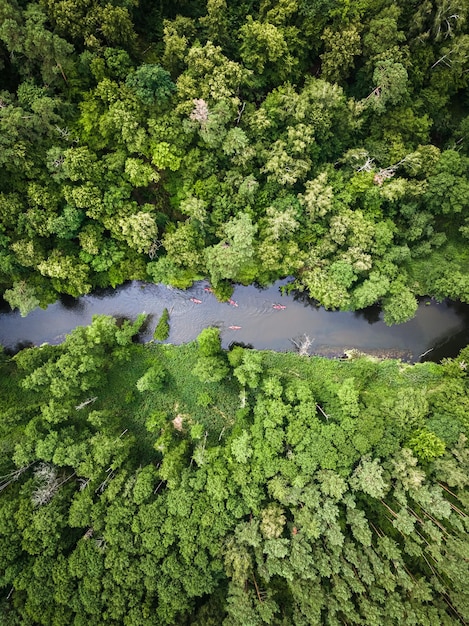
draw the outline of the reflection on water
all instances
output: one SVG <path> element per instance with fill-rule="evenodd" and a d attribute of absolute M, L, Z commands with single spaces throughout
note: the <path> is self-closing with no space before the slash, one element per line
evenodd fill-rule
<path fill-rule="evenodd" d="M 353 313 L 358 319 L 362 318 L 366 320 L 370 324 L 374 324 L 380 321 L 381 317 L 381 308 L 377 305 L 373 305 L 360 310 Z"/>
<path fill-rule="evenodd" d="M 230 350 L 235 347 L 240 347 L 246 349 L 252 349 L 255 347 L 251 344 L 249 344 L 242 342 L 234 341 L 230 343 L 228 347 Z"/>
<path fill-rule="evenodd" d="M 435 340 L 429 352 L 420 359 L 424 361 L 430 360 L 439 362 L 446 357 L 456 357 L 462 347 L 469 345 L 469 321 L 466 317 L 466 327 L 455 333 L 446 333 L 436 339 Z"/>
<path fill-rule="evenodd" d="M 71 296 L 66 294 L 62 294 L 59 299 L 60 304 L 64 309 L 77 311 L 78 312 L 84 310 L 84 303 L 82 299 Z"/>
<path fill-rule="evenodd" d="M 282 288 L 290 281 L 286 279 L 266 288 L 237 286 L 232 297 L 233 304 L 218 302 L 213 294 L 205 290 L 208 284 L 200 281 L 187 291 L 134 281 L 114 289 L 103 289 L 80 298 L 63 297 L 45 310 L 37 309 L 22 319 L 17 311 L 0 310 L 0 343 L 12 351 L 25 344 L 58 343 L 76 326 L 89 324 L 94 314 L 106 314 L 121 318 L 134 318 L 143 311 L 149 315 L 141 334 L 141 341 L 150 341 L 156 324 L 165 306 L 170 312 L 171 331 L 168 341 L 176 344 L 192 341 L 207 325 L 220 327 L 224 347 L 234 344 L 281 351 L 295 350 L 292 340 L 308 335 L 312 342 L 310 352 L 336 356 L 342 356 L 345 350 L 354 348 L 367 353 L 416 361 L 423 355 L 423 359 L 439 360 L 445 356 L 455 356 L 459 350 L 469 342 L 469 306 L 459 303 L 439 303 L 426 299 L 420 301 L 417 317 L 400 326 L 388 327 L 383 323 L 379 307 L 371 307 L 359 312 L 325 311 L 303 293 L 282 294 Z"/>
<path fill-rule="evenodd" d="M 312 299 L 305 291 L 295 291 L 291 293 L 291 295 L 295 302 L 299 302 L 303 303 L 305 307 L 309 307 L 320 308 L 316 300 Z"/>

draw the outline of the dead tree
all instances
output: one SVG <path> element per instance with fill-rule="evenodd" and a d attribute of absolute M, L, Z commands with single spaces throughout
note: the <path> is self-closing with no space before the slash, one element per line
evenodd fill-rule
<path fill-rule="evenodd" d="M 34 462 L 28 465 L 13 471 L 6 475 L 0 477 L 0 491 L 6 488 L 13 482 L 19 479 L 22 474 L 28 470 L 31 466 L 35 464 Z"/>
<path fill-rule="evenodd" d="M 309 350 L 315 338 L 311 339 L 308 335 L 304 334 L 302 338 L 297 340 L 291 339 L 292 342 L 296 347 L 300 356 L 309 356 Z"/>

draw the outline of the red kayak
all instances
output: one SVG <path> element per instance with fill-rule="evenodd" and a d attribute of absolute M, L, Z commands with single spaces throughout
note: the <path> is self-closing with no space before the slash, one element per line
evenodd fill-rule
<path fill-rule="evenodd" d="M 286 309 L 286 305 L 276 304 L 272 304 L 273 308 L 277 310 L 282 310 Z"/>
<path fill-rule="evenodd" d="M 232 326 L 227 327 L 232 330 L 238 330 L 242 328 L 239 326 L 232 325 Z"/>
<path fill-rule="evenodd" d="M 201 300 L 193 297 L 191 297 L 190 300 L 191 301 L 194 303 L 199 304 L 203 303 L 202 302 Z"/>
<path fill-rule="evenodd" d="M 204 287 L 204 291 L 205 291 L 209 293 L 213 293 L 213 289 L 210 287 Z"/>
<path fill-rule="evenodd" d="M 235 301 L 231 299 L 228 302 L 231 306 L 238 307 L 238 303 Z"/>

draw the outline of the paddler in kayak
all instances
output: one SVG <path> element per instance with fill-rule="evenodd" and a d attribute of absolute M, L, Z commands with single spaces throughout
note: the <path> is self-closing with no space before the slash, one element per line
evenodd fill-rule
<path fill-rule="evenodd" d="M 201 304 L 202 302 L 201 300 L 193 297 L 191 297 L 190 300 L 191 301 L 196 304 Z"/>

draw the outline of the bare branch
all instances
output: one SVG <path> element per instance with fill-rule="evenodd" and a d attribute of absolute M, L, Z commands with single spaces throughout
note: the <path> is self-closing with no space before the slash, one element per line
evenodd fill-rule
<path fill-rule="evenodd" d="M 244 101 L 242 107 L 239 111 L 238 109 L 238 116 L 236 121 L 236 125 L 239 125 L 240 120 L 245 108 L 245 103 Z"/>
<path fill-rule="evenodd" d="M 433 348 L 430 348 L 420 355 L 419 354 L 419 358 L 422 358 L 432 351 L 433 351 Z"/>
<path fill-rule="evenodd" d="M 377 87 L 373 89 L 371 93 L 367 96 L 365 100 L 368 100 L 371 96 L 380 97 L 382 88 L 380 87 L 382 86 L 377 86 Z"/>
<path fill-rule="evenodd" d="M 95 402 L 97 399 L 97 397 L 92 397 L 94 398 L 90 398 L 80 404 L 75 406 L 76 411 L 77 410 L 80 410 L 86 406 L 90 404 Z"/>
<path fill-rule="evenodd" d="M 374 159 L 370 157 L 368 157 L 366 161 L 362 166 L 357 169 L 357 172 L 360 172 L 364 171 L 368 172 L 372 170 L 374 161 Z"/>
<path fill-rule="evenodd" d="M 32 466 L 37 462 L 35 461 L 28 465 L 15 470 L 4 476 L 0 476 L 0 492 L 7 487 L 13 482 L 19 479 L 20 476 Z"/>
<path fill-rule="evenodd" d="M 35 506 L 41 506 L 48 503 L 53 497 L 61 484 L 61 480 L 57 475 L 57 470 L 53 465 L 46 463 L 41 463 L 35 470 L 34 475 L 39 484 L 33 492 L 31 497 L 32 501 Z"/>
<path fill-rule="evenodd" d="M 322 414 L 326 419 L 327 420 L 329 420 L 329 417 L 319 404 L 316 404 L 316 407 Z"/>
<path fill-rule="evenodd" d="M 309 349 L 313 342 L 315 338 L 311 339 L 308 335 L 304 335 L 302 338 L 297 341 L 291 338 L 292 343 L 297 347 L 299 355 L 302 356 L 309 356 Z"/>
<path fill-rule="evenodd" d="M 148 251 L 148 255 L 152 261 L 156 256 L 156 254 L 159 249 L 163 244 L 161 240 L 155 240 L 151 245 Z"/>
<path fill-rule="evenodd" d="M 439 63 L 444 62 L 449 68 L 451 65 L 452 61 L 450 60 L 447 61 L 448 57 L 455 51 L 454 49 L 449 52 L 449 53 L 444 55 L 437 60 L 431 67 L 431 69 L 435 68 Z"/>

